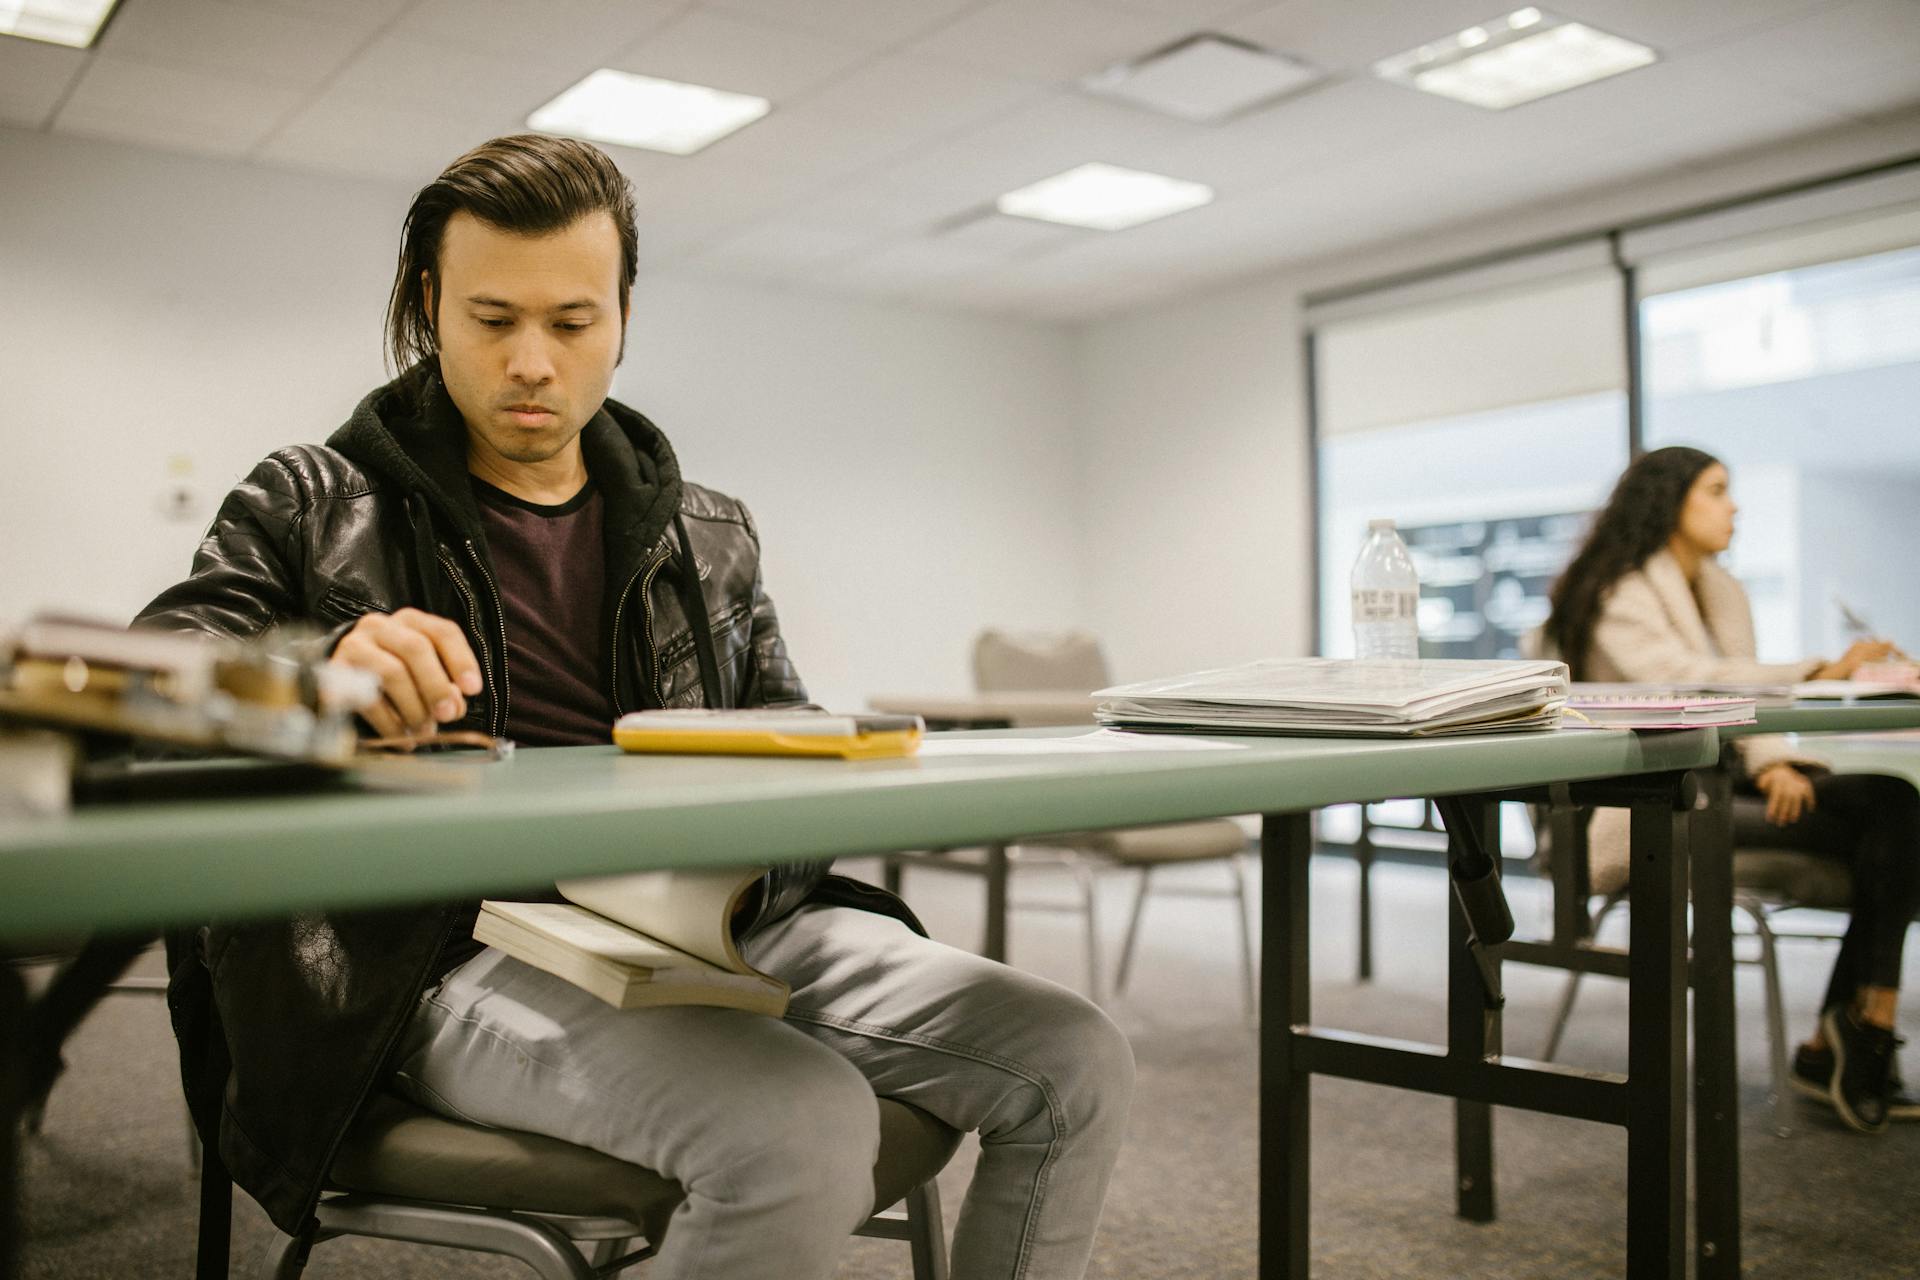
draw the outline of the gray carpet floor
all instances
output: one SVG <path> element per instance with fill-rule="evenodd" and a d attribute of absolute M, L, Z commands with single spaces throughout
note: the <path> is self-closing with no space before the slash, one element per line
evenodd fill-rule
<path fill-rule="evenodd" d="M 1330 1080 L 1314 1084 L 1312 1249 L 1316 1276 L 1605 1277 L 1624 1269 L 1624 1133 L 1608 1127 L 1502 1110 L 1496 1114 L 1498 1222 L 1476 1226 L 1452 1217 L 1450 1103 L 1423 1096 Z M 1216 1279 L 1255 1274 L 1256 1037 L 1240 1016 L 1235 942 L 1227 903 L 1157 895 L 1150 906 L 1132 987 L 1108 1006 L 1134 1040 L 1140 1070 L 1130 1140 L 1113 1181 L 1090 1276 Z M 114 996 L 79 1032 L 42 1132 L 24 1146 L 26 1280 L 99 1280 L 190 1275 L 195 1199 L 163 1005 L 151 996 Z M 1804 1107 L 1792 1138 L 1772 1136 L 1767 1101 L 1767 1056 L 1757 971 L 1742 968 L 1739 979 L 1746 1274 L 1764 1280 L 1920 1276 L 1920 1123 L 1868 1139 L 1846 1131 L 1818 1108 Z M 1342 859 L 1317 858 L 1314 870 L 1316 1022 L 1431 1041 L 1444 1035 L 1444 878 L 1436 869 L 1387 865 L 1376 870 L 1378 964 L 1374 983 L 1353 981 L 1354 868 Z M 524 1276 L 517 1263 L 419 1246 L 342 1239 L 316 1250 L 312 1280 Z M 1624 1070 L 1625 986 L 1595 978 L 1583 992 L 1561 1060 L 1605 1069 Z M 1073 916 L 1022 911 L 1011 930 L 1015 961 L 1075 986 L 1085 987 L 1079 920 Z M 970 879 L 917 873 L 907 889 L 937 937 L 965 945 L 978 936 L 978 883 Z M 1508 966 L 1507 1046 L 1518 1054 L 1535 1051 L 1560 985 L 1554 974 Z M 1832 946 L 1809 941 L 1784 947 L 1790 1032 L 1809 1030 Z M 850 1242 L 840 1276 L 848 1280 L 907 1275 L 904 1245 L 862 1240 Z M 236 1275 L 248 1275 L 268 1228 L 244 1197 L 236 1210 Z M 1521 929 L 1543 931 L 1545 900 L 1537 883 L 1513 882 Z M 950 1223 L 964 1195 L 973 1153 L 969 1144 L 940 1180 Z M 1109 951 L 1127 902 L 1127 884 L 1105 886 Z M 1018 880 L 1024 896 L 1064 896 L 1069 886 L 1037 871 Z M 1908 990 L 1920 981 L 1919 945 L 1910 949 Z M 1184 872 L 1194 884 L 1218 881 L 1217 868 Z"/>

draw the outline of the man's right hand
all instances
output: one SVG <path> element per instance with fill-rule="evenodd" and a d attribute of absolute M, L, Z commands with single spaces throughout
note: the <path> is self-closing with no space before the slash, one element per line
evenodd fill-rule
<path fill-rule="evenodd" d="M 479 693 L 483 686 L 481 669 L 459 625 L 452 620 L 408 607 L 391 614 L 371 613 L 362 616 L 335 646 L 330 662 L 372 673 L 380 682 L 382 696 L 359 714 L 383 737 L 417 736 L 433 732 L 438 724 L 456 721 L 466 714 L 465 696 Z"/>

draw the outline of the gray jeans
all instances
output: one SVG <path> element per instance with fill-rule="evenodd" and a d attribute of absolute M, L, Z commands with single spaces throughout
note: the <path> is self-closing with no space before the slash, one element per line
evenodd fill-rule
<path fill-rule="evenodd" d="M 488 948 L 425 995 L 402 1045 L 395 1086 L 430 1109 L 480 1124 L 543 1133 L 664 1173 L 688 1190 L 649 1273 L 659 1280 L 830 1277 L 849 1234 L 872 1210 L 871 1169 L 878 1143 L 875 1094 L 906 1101 L 981 1139 L 981 1155 L 955 1228 L 952 1261 L 955 1280 L 1069 1280 L 1085 1272 L 1108 1180 L 1126 1131 L 1134 1061 L 1126 1038 L 1098 1008 L 1066 988 L 917 935 L 896 920 L 847 908 L 805 908 L 749 940 L 747 959 L 792 985 L 792 1004 L 784 1021 L 730 1010 L 684 1007 L 618 1011 L 571 985 Z"/>

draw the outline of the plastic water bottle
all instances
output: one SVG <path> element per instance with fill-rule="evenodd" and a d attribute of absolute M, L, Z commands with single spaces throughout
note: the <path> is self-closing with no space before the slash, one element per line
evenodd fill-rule
<path fill-rule="evenodd" d="M 1390 518 L 1369 521 L 1369 534 L 1353 566 L 1351 577 L 1352 621 L 1357 659 L 1417 659 L 1419 655 L 1418 615 L 1419 582 L 1410 554 Z"/>

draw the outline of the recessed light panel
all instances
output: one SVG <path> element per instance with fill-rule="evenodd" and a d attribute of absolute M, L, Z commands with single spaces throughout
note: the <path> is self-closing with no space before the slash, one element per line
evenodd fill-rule
<path fill-rule="evenodd" d="M 77 48 L 90 48 L 115 6 L 116 0 L 0 0 L 0 35 L 13 36 Z"/>
<path fill-rule="evenodd" d="M 1195 123 L 1217 123 L 1319 81 L 1322 73 L 1304 61 L 1223 36 L 1202 33 L 1135 61 L 1118 64 L 1080 81 L 1084 90 Z"/>
<path fill-rule="evenodd" d="M 762 98 L 604 68 L 595 71 L 532 113 L 527 125 L 538 131 L 677 155 L 690 155 L 768 114 L 771 104 Z"/>
<path fill-rule="evenodd" d="M 1384 79 L 1488 109 L 1504 109 L 1648 65 L 1659 58 L 1652 48 L 1528 7 L 1375 63 L 1373 71 Z"/>
<path fill-rule="evenodd" d="M 1210 203 L 1213 189 L 1201 184 L 1100 163 L 1089 163 L 1000 196 L 995 207 L 1004 214 L 1100 230 L 1119 230 Z"/>

